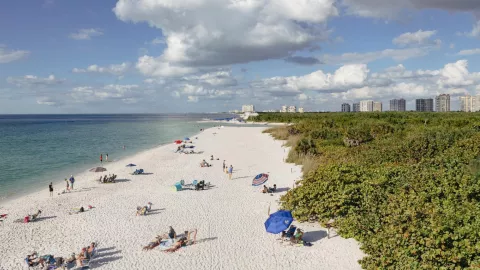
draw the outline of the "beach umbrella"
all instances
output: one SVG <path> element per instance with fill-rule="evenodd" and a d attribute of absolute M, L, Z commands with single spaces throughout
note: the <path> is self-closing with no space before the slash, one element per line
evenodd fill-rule
<path fill-rule="evenodd" d="M 177 144 L 181 144 L 183 142 L 181 140 L 180 140 L 173 141 Z"/>
<path fill-rule="evenodd" d="M 189 141 L 191 139 L 187 137 L 184 138 L 185 141 Z"/>
<path fill-rule="evenodd" d="M 127 167 L 132 167 L 137 165 L 131 163 L 127 165 L 125 166 Z"/>
<path fill-rule="evenodd" d="M 102 167 L 96 167 L 89 170 L 91 172 L 102 172 L 107 171 L 107 169 Z"/>
<path fill-rule="evenodd" d="M 252 182 L 252 186 L 258 186 L 264 184 L 268 179 L 269 175 L 264 173 L 260 173 L 262 174 L 259 174 L 254 178 Z"/>
<path fill-rule="evenodd" d="M 293 217 L 292 216 L 291 211 L 285 210 L 280 210 L 270 215 L 270 217 L 266 220 L 264 224 L 267 232 L 274 234 L 276 234 L 280 233 L 288 228 L 293 221 Z"/>

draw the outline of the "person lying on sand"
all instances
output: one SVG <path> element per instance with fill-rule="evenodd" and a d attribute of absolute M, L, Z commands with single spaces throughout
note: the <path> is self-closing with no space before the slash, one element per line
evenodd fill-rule
<path fill-rule="evenodd" d="M 149 244 L 148 245 L 143 247 L 143 250 L 151 250 L 158 246 L 159 245 L 160 245 L 162 238 L 161 236 L 156 236 L 156 237 L 153 241 L 149 242 Z"/>
<path fill-rule="evenodd" d="M 190 232 L 186 231 L 185 230 L 185 235 L 187 235 L 187 237 L 184 236 L 177 241 L 177 242 L 173 244 L 173 246 L 168 249 L 164 250 L 164 252 L 170 252 L 172 253 L 183 247 L 194 244 L 196 240 L 197 229 L 194 229 L 196 230 Z M 191 233 L 193 233 L 193 239 L 191 239 Z"/>
<path fill-rule="evenodd" d="M 32 254 L 28 255 L 27 256 L 25 260 L 29 267 L 33 267 L 39 264 L 40 258 L 38 256 L 37 252 L 33 252 Z"/>
<path fill-rule="evenodd" d="M 87 249 L 87 252 L 89 255 L 91 257 L 94 250 L 95 250 L 96 245 L 95 241 L 94 243 L 93 241 Z"/>
<path fill-rule="evenodd" d="M 84 247 L 81 251 L 79 255 L 78 255 L 76 259 L 77 265 L 77 267 L 83 267 L 83 260 L 87 260 L 90 259 L 90 254 L 88 254 L 87 250 L 88 249 Z"/>

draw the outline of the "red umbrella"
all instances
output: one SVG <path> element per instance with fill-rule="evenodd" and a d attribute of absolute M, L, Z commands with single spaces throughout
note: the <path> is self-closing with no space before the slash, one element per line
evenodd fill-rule
<path fill-rule="evenodd" d="M 179 140 L 175 140 L 177 141 L 173 141 L 175 142 L 173 143 L 180 144 L 184 141 Z"/>

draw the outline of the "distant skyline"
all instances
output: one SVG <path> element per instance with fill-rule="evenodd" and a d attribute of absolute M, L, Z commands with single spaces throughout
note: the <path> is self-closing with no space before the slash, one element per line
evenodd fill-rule
<path fill-rule="evenodd" d="M 351 103 L 367 100 L 382 101 L 385 110 L 390 99 L 405 98 L 407 110 L 414 110 L 416 98 L 433 98 L 440 94 L 451 94 L 451 111 L 460 109 L 459 95 L 480 95 L 480 1 L 462 0 L 407 0 L 403 1 L 385 0 L 223 0 L 93 0 L 71 1 L 49 0 L 32 1 L 22 0 L 0 1 L 0 114 L 43 113 L 168 113 L 228 111 L 241 108 L 243 104 L 254 104 L 257 111 L 278 109 L 283 105 L 295 105 L 309 111 L 340 111 L 342 103 Z"/>

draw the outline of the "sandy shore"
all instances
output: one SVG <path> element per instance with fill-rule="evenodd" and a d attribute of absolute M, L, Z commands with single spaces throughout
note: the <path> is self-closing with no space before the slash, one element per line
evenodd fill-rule
<path fill-rule="evenodd" d="M 67 256 L 94 241 L 99 242 L 99 254 L 91 262 L 91 268 L 108 269 L 361 269 L 357 261 L 363 254 L 354 240 L 337 237 L 326 239 L 325 229 L 313 224 L 297 224 L 306 231 L 304 239 L 313 243 L 311 247 L 299 247 L 284 245 L 277 240 L 278 236 L 266 233 L 264 226 L 269 205 L 272 213 L 277 210 L 279 197 L 286 191 L 276 193 L 272 196 L 261 194 L 260 189 L 251 186 L 252 177 L 261 172 L 270 174 L 269 186 L 276 184 L 281 191 L 292 187 L 294 181 L 301 177 L 300 167 L 282 162 L 287 152 L 280 141 L 274 141 L 269 135 L 261 133 L 263 127 L 227 127 L 219 129 L 207 129 L 194 140 L 195 149 L 205 153 L 196 155 L 175 154 L 176 145 L 172 144 L 156 148 L 119 161 L 104 164 L 109 173 L 116 173 L 120 181 L 114 184 L 101 184 L 95 181 L 101 175 L 88 172 L 76 176 L 75 191 L 67 194 L 57 195 L 65 186 L 55 185 L 55 196 L 49 197 L 47 188 L 43 191 L 2 203 L 0 207 L 0 214 L 8 213 L 8 219 L 0 225 L 0 253 L 2 257 L 0 264 L 2 270 L 25 269 L 24 257 L 34 250 L 43 255 Z M 162 252 L 159 248 L 146 252 L 141 249 L 158 234 L 166 232 L 170 224 L 179 233 L 192 228 L 198 228 L 197 243 L 170 254 Z M 188 183 L 195 179 L 211 182 L 215 187 L 204 191 L 185 190 L 178 192 L 173 191 L 173 184 L 182 179 Z M 42 219 L 29 224 L 13 223 L 15 219 L 22 218 L 27 214 L 32 214 L 38 209 L 42 210 Z M 153 212 L 146 216 L 135 216 L 136 206 L 144 205 L 151 201 Z M 229 180 L 222 171 L 223 159 L 234 166 L 233 180 Z M 199 163 L 203 158 L 209 160 L 210 154 L 221 159 L 208 168 L 199 168 Z M 146 171 L 146 175 L 129 175 L 134 169 L 124 167 L 129 163 L 135 163 Z M 96 207 L 81 214 L 69 214 L 75 208 L 89 205 Z"/>

